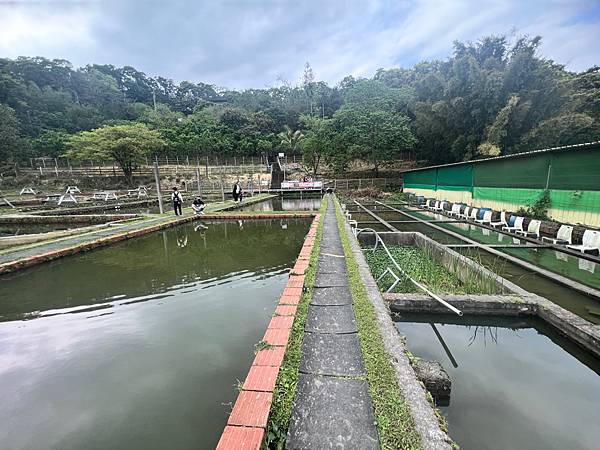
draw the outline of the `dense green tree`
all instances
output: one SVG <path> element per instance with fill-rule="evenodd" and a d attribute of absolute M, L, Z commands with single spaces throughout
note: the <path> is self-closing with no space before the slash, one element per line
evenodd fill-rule
<path fill-rule="evenodd" d="M 50 130 L 45 130 L 39 135 L 30 141 L 33 152 L 38 155 L 44 155 L 56 158 L 62 156 L 68 149 L 68 144 L 70 137 L 68 133 L 60 131 Z"/>
<path fill-rule="evenodd" d="M 305 165 L 311 168 L 313 176 L 317 176 L 321 163 L 326 159 L 334 157 L 336 153 L 336 132 L 333 127 L 333 120 L 320 118 L 307 115 L 302 115 L 300 120 L 305 131 L 304 136 L 299 145 Z"/>
<path fill-rule="evenodd" d="M 127 181 L 131 186 L 133 172 L 144 160 L 148 156 L 162 148 L 165 143 L 158 132 L 150 129 L 145 124 L 127 124 L 123 125 L 107 126 L 90 131 L 81 132 L 72 136 L 68 143 L 69 149 L 65 155 L 76 160 L 113 160 L 120 166 Z"/>
<path fill-rule="evenodd" d="M 286 148 L 300 148 L 313 171 L 324 162 L 341 171 L 351 158 L 365 158 L 378 168 L 381 163 L 399 156 L 399 150 L 413 147 L 416 158 L 433 163 L 445 163 L 558 145 L 599 139 L 600 103 L 600 67 L 593 67 L 581 73 L 569 72 L 565 67 L 539 55 L 540 37 L 521 37 L 511 43 L 503 36 L 488 36 L 476 42 L 455 42 L 453 55 L 449 59 L 420 62 L 409 68 L 379 69 L 372 79 L 346 77 L 333 88 L 321 82 L 308 63 L 298 86 L 282 81 L 279 86 L 239 91 L 225 90 L 201 82 L 175 81 L 162 77 L 151 77 L 130 66 L 92 65 L 74 69 L 69 61 L 39 57 L 0 58 L 0 102 L 2 106 L 4 142 L 0 158 L 24 158 L 30 155 L 49 156 L 61 153 L 67 135 L 107 126 L 141 123 L 160 134 L 166 144 L 160 151 L 174 156 L 235 155 L 254 155 Z M 306 139 L 300 144 L 277 136 L 286 129 L 305 130 Z M 370 134 L 379 144 L 369 146 L 365 139 Z"/>

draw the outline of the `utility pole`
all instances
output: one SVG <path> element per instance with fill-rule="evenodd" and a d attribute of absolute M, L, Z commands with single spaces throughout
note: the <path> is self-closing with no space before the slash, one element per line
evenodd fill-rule
<path fill-rule="evenodd" d="M 159 210 L 160 214 L 164 214 L 163 204 L 163 200 L 161 187 L 159 169 L 158 163 L 155 160 L 154 165 L 154 173 L 156 185 L 157 195 L 158 196 Z"/>

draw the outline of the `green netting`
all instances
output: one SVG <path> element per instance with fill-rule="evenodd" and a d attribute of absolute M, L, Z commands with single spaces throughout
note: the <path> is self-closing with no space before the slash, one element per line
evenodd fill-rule
<path fill-rule="evenodd" d="M 462 191 L 472 192 L 473 176 L 473 168 L 472 164 L 465 164 L 463 165 L 451 166 L 442 168 L 438 168 L 437 175 L 437 190 Z"/>
<path fill-rule="evenodd" d="M 436 190 L 436 185 L 437 169 L 428 169 L 424 170 L 420 170 L 403 173 L 404 181 L 404 186 L 408 188 L 431 189 Z"/>
<path fill-rule="evenodd" d="M 549 187 L 553 189 L 590 191 L 600 191 L 600 149 L 592 149 L 585 151 L 576 151 L 560 152 L 552 154 L 551 165 L 552 163 Z"/>
<path fill-rule="evenodd" d="M 570 211 L 600 212 L 600 191 L 579 191 L 557 190 L 550 190 L 551 208 Z M 506 202 L 525 206 L 530 205 L 536 201 L 543 194 L 543 189 L 526 189 L 473 187 L 473 199 L 481 200 Z"/>
<path fill-rule="evenodd" d="M 474 171 L 473 175 L 474 185 L 478 187 L 504 187 L 519 188 L 544 189 L 546 186 L 550 161 L 550 154 L 543 154 L 520 158 L 510 159 L 503 159 L 477 163 L 474 166 Z"/>
<path fill-rule="evenodd" d="M 475 186 L 473 189 L 473 198 L 481 200 L 496 201 L 511 203 L 522 205 L 528 205 L 536 201 L 543 192 L 543 189 L 529 189 L 507 188 L 492 188 Z"/>
<path fill-rule="evenodd" d="M 551 208 L 574 211 L 600 212 L 600 191 L 585 191 L 563 190 L 550 190 Z"/>

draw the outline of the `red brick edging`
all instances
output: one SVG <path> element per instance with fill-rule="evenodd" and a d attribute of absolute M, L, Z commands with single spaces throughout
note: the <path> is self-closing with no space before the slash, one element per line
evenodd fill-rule
<path fill-rule="evenodd" d="M 259 450 L 263 441 L 277 377 L 283 360 L 297 308 L 302 292 L 304 284 L 304 274 L 309 264 L 310 256 L 314 246 L 317 229 L 321 217 L 318 213 L 313 221 L 295 265 L 291 271 L 289 279 L 262 340 L 271 346 L 257 352 L 248 374 L 217 446 L 217 450 Z"/>

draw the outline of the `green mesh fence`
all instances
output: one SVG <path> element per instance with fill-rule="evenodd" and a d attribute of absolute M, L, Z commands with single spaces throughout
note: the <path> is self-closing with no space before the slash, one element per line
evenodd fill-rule
<path fill-rule="evenodd" d="M 461 165 L 438 168 L 437 173 L 437 189 L 440 190 L 471 191 L 473 184 L 473 164 L 466 164 Z"/>
<path fill-rule="evenodd" d="M 472 192 L 473 199 L 484 201 L 498 201 L 527 206 L 535 202 L 547 186 L 550 190 L 551 208 L 573 211 L 600 212 L 600 145 L 592 148 L 550 152 L 515 158 L 475 162 L 467 164 L 421 170 L 404 173 L 404 184 L 407 189 L 413 188 Z"/>
<path fill-rule="evenodd" d="M 432 169 L 420 170 L 411 172 L 407 172 L 403 174 L 404 180 L 404 186 L 407 188 L 430 189 L 435 190 L 436 188 L 437 169 Z"/>
<path fill-rule="evenodd" d="M 481 200 L 505 202 L 522 205 L 527 205 L 531 204 L 537 200 L 544 191 L 541 189 L 525 189 L 503 188 L 476 187 L 473 188 L 473 199 Z"/>
<path fill-rule="evenodd" d="M 600 212 L 600 191 L 585 191 L 563 190 L 556 190 L 550 190 L 551 208 L 575 211 Z"/>
<path fill-rule="evenodd" d="M 500 187 L 529 188 L 533 189 L 540 188 L 545 188 L 548 176 L 548 169 L 550 162 L 550 154 L 544 154 L 540 155 L 535 155 L 525 158 L 507 159 L 503 159 L 484 162 L 474 164 L 474 172 L 473 177 L 474 185 L 478 187 Z"/>
<path fill-rule="evenodd" d="M 591 191 L 600 191 L 600 150 L 588 150 L 590 151 L 559 152 L 552 155 L 549 187 L 553 189 Z"/>
<path fill-rule="evenodd" d="M 600 191 L 550 190 L 551 208 L 564 210 L 575 211 L 600 212 Z M 474 187 L 473 192 L 473 199 L 484 201 L 497 201 L 517 204 L 525 206 L 533 204 L 543 193 L 543 189 L 525 189 L 503 188 L 494 188 Z"/>

